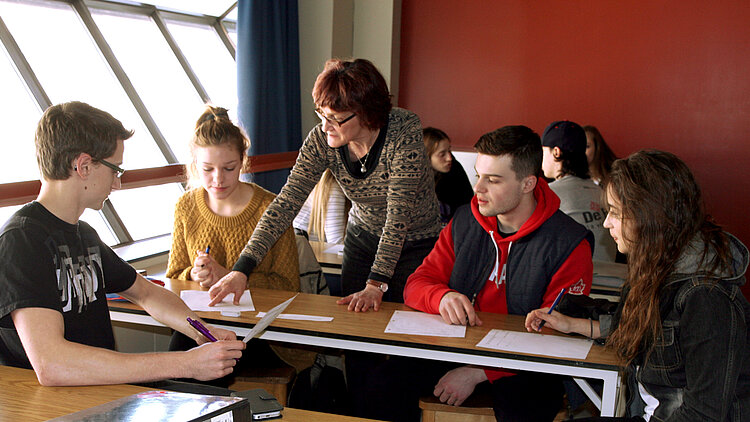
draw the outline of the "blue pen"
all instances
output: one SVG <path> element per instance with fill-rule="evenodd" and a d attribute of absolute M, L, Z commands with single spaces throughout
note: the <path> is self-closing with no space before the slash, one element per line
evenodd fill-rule
<path fill-rule="evenodd" d="M 550 308 L 547 314 L 551 314 L 552 312 L 558 304 L 564 294 L 566 290 L 564 287 L 557 296 L 555 300 Z M 539 332 L 541 329 L 544 325 L 546 321 L 542 320 L 539 326 Z"/>
<path fill-rule="evenodd" d="M 210 250 L 210 245 L 208 245 L 205 250 L 205 254 L 209 254 Z M 205 265 L 206 264 L 201 264 L 200 267 L 204 267 Z"/>

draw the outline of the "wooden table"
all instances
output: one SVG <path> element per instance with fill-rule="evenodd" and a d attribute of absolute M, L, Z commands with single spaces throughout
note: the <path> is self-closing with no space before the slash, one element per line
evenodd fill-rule
<path fill-rule="evenodd" d="M 21 421 L 25 422 L 44 421 L 106 403 L 126 396 L 152 390 L 148 388 L 126 384 L 102 386 L 70 387 L 44 387 L 39 384 L 34 372 L 30 370 L 5 366 L 0 365 L 0 422 L 14 422 Z M 369 421 L 365 419 L 294 409 L 286 407 L 282 412 L 284 422 L 346 422 Z"/>
<path fill-rule="evenodd" d="M 341 269 L 343 256 L 342 254 L 325 252 L 333 247 L 338 246 L 335 244 L 316 241 L 309 241 L 317 260 L 321 266 L 324 273 L 335 274 L 341 274 Z"/>
<path fill-rule="evenodd" d="M 379 312 L 354 313 L 348 311 L 346 307 L 335 303 L 336 297 L 300 293 L 284 312 L 292 314 L 301 314 L 334 317 L 332 322 L 297 321 L 276 319 L 259 338 L 269 340 L 300 344 L 388 354 L 486 366 L 573 376 L 602 412 L 603 416 L 616 416 L 619 392 L 622 381 L 621 373 L 622 365 L 613 352 L 595 344 L 585 359 L 573 359 L 482 349 L 475 346 L 492 328 L 525 332 L 523 316 L 479 312 L 480 317 L 484 323 L 482 327 L 467 327 L 466 338 L 452 338 L 384 333 L 394 310 L 413 310 L 402 304 L 384 302 Z M 240 317 L 226 317 L 217 312 L 198 312 L 200 316 L 211 324 L 234 331 L 239 336 L 245 336 L 258 320 L 256 311 L 267 311 L 295 294 L 291 292 L 261 289 L 250 289 L 256 312 L 243 312 Z M 112 320 L 155 326 L 163 326 L 135 305 L 124 302 L 109 303 Z M 183 289 L 194 289 L 198 284 L 180 280 L 167 280 L 166 287 L 178 293 Z M 601 400 L 582 378 L 602 379 L 604 386 Z M 545 328 L 544 334 L 563 335 Z"/>

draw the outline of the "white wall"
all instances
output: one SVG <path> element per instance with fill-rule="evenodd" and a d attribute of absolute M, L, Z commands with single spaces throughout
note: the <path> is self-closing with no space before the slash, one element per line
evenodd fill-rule
<path fill-rule="evenodd" d="M 325 61 L 333 57 L 346 58 L 365 58 L 373 62 L 383 74 L 395 100 L 398 96 L 399 55 L 401 8 L 401 0 L 299 0 L 300 74 L 301 121 L 303 138 L 318 121 L 311 98 L 311 91 L 318 74 L 322 71 Z"/>
<path fill-rule="evenodd" d="M 463 167 L 472 185 L 476 182 L 476 172 L 474 168 L 475 163 L 476 159 L 476 153 L 472 152 L 452 151 L 452 152 L 456 159 Z"/>

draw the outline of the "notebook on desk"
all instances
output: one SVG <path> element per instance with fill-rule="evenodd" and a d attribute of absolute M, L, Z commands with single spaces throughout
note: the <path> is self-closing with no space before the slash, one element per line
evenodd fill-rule
<path fill-rule="evenodd" d="M 140 422 L 173 421 L 191 422 L 208 421 L 225 421 L 242 422 L 251 421 L 251 413 L 248 400 L 240 397 L 232 397 L 194 394 L 168 391 L 149 391 L 129 396 L 87 409 L 50 420 L 55 422 L 136 421 Z"/>

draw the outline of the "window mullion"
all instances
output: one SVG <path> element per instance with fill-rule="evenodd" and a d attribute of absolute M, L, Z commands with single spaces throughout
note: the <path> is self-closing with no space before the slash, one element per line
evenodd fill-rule
<path fill-rule="evenodd" d="M 150 15 L 154 22 L 161 32 L 172 51 L 192 84 L 204 103 L 210 103 L 211 101 L 208 94 L 195 73 L 167 27 L 166 23 L 158 10 L 154 9 L 154 12 Z"/>
<path fill-rule="evenodd" d="M 178 163 L 178 160 L 140 97 L 136 91 L 132 83 L 117 59 L 95 22 L 83 0 L 77 0 L 71 3 L 108 64 L 144 123 L 151 134 L 168 163 L 173 164 Z"/>
<path fill-rule="evenodd" d="M 236 50 L 235 46 L 233 42 L 229 36 L 225 27 L 222 23 L 220 19 L 217 19 L 212 26 L 218 35 L 221 40 L 224 44 L 231 55 L 232 59 L 236 61 Z"/>
<path fill-rule="evenodd" d="M 5 47 L 17 71 L 24 81 L 39 107 L 42 111 L 47 109 L 52 103 L 44 90 L 32 69 L 3 20 L 0 16 L 0 39 Z"/>
<path fill-rule="evenodd" d="M 118 240 L 118 244 L 127 243 L 134 241 L 132 237 L 126 228 L 123 222 L 117 213 L 114 207 L 109 199 L 105 199 L 101 212 Z"/>

